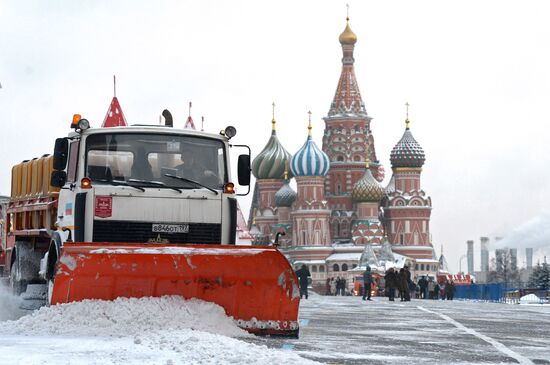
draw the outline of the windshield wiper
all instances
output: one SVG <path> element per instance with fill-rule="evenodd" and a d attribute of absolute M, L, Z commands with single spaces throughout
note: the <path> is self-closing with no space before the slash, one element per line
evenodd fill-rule
<path fill-rule="evenodd" d="M 164 176 L 171 178 L 177 179 L 182 181 L 190 183 L 196 185 L 194 186 L 205 188 L 213 192 L 217 195 L 218 195 L 218 192 L 215 190 L 207 186 L 193 180 L 192 180 L 182 177 L 170 174 L 164 174 Z"/>
<path fill-rule="evenodd" d="M 141 187 L 131 185 L 124 181 L 117 180 L 99 179 L 94 179 L 94 181 L 102 182 L 116 186 L 126 186 L 145 192 L 145 189 Z"/>
<path fill-rule="evenodd" d="M 168 186 L 162 182 L 158 181 L 152 181 L 133 179 L 126 180 L 131 183 L 146 184 L 162 187 L 168 188 L 180 192 L 178 193 L 182 193 L 182 190 L 179 188 L 171 186 Z"/>

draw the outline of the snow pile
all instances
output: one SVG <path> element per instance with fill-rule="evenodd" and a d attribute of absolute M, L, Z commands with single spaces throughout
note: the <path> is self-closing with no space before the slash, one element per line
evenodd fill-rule
<path fill-rule="evenodd" d="M 47 334 L 89 336 L 130 336 L 160 330 L 172 330 L 190 329 L 238 337 L 248 336 L 248 333 L 236 326 L 232 319 L 226 315 L 222 307 L 214 303 L 206 302 L 196 299 L 186 300 L 177 296 L 163 296 L 165 297 L 127 298 L 119 298 L 113 301 L 87 300 L 41 308 L 37 311 L 14 322 L 8 322 L 3 326 L 5 330 L 18 334 L 33 335 Z"/>
<path fill-rule="evenodd" d="M 0 364 L 23 363 L 48 365 L 71 364 L 111 364 L 115 365 L 140 364 L 178 365 L 197 364 L 243 364 L 247 365 L 277 363 L 302 365 L 319 363 L 303 358 L 292 352 L 275 349 L 242 341 L 253 339 L 254 336 L 237 327 L 232 318 L 226 316 L 223 307 L 196 299 L 186 300 L 174 295 L 157 298 L 120 298 L 114 301 L 88 300 L 42 308 L 16 321 L 3 322 L 0 331 Z"/>
<path fill-rule="evenodd" d="M 529 295 L 522 296 L 520 299 L 520 304 L 541 304 L 545 302 L 545 301 L 540 299 L 537 295 L 533 294 L 527 294 Z"/>
<path fill-rule="evenodd" d="M 21 302 L 20 298 L 11 294 L 10 288 L 0 284 L 0 321 L 14 320 L 23 316 L 26 312 L 19 308 Z"/>

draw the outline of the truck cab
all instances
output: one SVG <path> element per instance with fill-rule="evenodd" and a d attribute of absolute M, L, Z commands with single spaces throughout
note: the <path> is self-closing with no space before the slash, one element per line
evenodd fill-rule
<path fill-rule="evenodd" d="M 77 242 L 134 242 L 235 244 L 237 206 L 234 188 L 230 175 L 228 136 L 156 126 L 133 126 L 112 128 L 88 129 L 73 133 L 67 138 L 58 140 L 54 161 L 53 184 L 61 187 L 59 195 L 57 225 L 66 234 L 64 238 Z"/>

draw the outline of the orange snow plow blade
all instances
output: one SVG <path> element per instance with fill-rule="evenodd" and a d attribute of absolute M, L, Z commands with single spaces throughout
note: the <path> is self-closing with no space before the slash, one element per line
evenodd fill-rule
<path fill-rule="evenodd" d="M 64 244 L 59 260 L 52 293 L 51 304 L 65 303 L 87 299 L 113 300 L 119 297 L 156 297 L 168 295 L 178 295 L 187 299 L 194 298 L 216 303 L 225 309 L 226 314 L 233 317 L 239 327 L 256 334 L 298 337 L 298 324 L 299 290 L 297 278 L 286 258 L 274 247 L 205 245 L 127 244 L 115 243 L 68 243 Z"/>

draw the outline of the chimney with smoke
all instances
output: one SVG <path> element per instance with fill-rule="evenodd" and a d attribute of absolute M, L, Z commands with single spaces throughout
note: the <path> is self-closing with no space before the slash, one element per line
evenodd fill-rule
<path fill-rule="evenodd" d="M 474 241 L 472 240 L 468 240 L 467 243 L 467 255 L 468 273 L 473 275 L 474 271 Z"/>
<path fill-rule="evenodd" d="M 481 245 L 480 244 L 481 248 L 480 247 L 481 253 L 481 272 L 488 272 L 489 270 L 489 252 L 488 248 L 489 242 L 489 238 L 487 237 L 481 237 L 480 239 Z"/>

